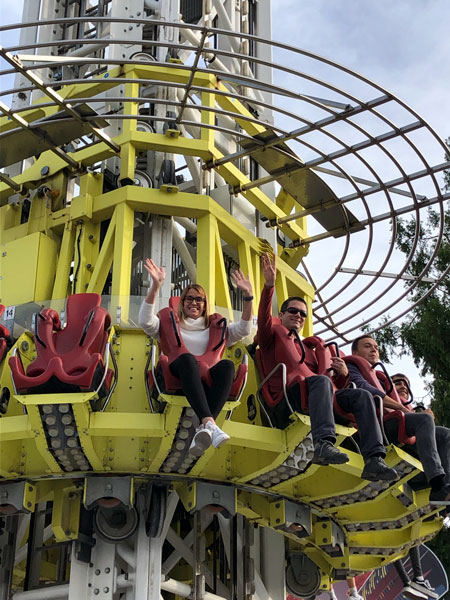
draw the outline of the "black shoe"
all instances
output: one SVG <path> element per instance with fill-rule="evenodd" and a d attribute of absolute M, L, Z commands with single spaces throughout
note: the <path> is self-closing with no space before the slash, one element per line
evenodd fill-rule
<path fill-rule="evenodd" d="M 443 505 L 450 504 L 450 484 L 445 484 L 438 490 L 430 492 L 429 503 L 433 505 Z"/>
<path fill-rule="evenodd" d="M 363 470 L 360 478 L 372 481 L 394 481 L 398 479 L 398 475 L 395 469 L 388 467 L 388 466 L 381 457 L 372 457 L 367 459 Z"/>
<path fill-rule="evenodd" d="M 332 464 L 342 464 L 347 463 L 349 459 L 348 455 L 338 450 L 330 441 L 326 440 L 319 440 L 314 447 L 314 456 L 311 462 L 314 464 L 322 465 L 324 466 Z"/>
<path fill-rule="evenodd" d="M 426 595 L 427 598 L 435 599 L 439 599 L 439 594 L 437 594 L 432 586 L 428 580 L 421 580 L 413 579 L 410 584 L 411 587 Z"/>

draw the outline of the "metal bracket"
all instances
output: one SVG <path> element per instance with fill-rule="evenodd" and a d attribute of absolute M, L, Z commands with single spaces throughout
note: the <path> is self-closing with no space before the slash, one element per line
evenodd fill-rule
<path fill-rule="evenodd" d="M 29 513 L 34 511 L 36 500 L 36 495 L 37 491 L 35 485 L 29 482 L 24 481 L 16 483 L 10 483 L 0 486 L 0 513 L 7 514 L 20 512 L 21 513 Z"/>
<path fill-rule="evenodd" d="M 312 522 L 311 511 L 309 507 L 305 505 L 300 505 L 290 501 L 281 499 L 270 504 L 270 526 L 274 528 L 288 533 L 292 533 L 301 538 L 310 536 L 312 531 Z"/>
<path fill-rule="evenodd" d="M 192 482 L 192 483 L 182 485 L 177 491 L 184 506 L 187 511 L 193 513 L 205 507 L 223 507 L 221 514 L 228 519 L 236 514 L 237 497 L 236 499 L 237 490 L 234 487 L 200 482 Z"/>
<path fill-rule="evenodd" d="M 83 503 L 88 510 L 94 507 L 98 500 L 104 498 L 113 498 L 118 500 L 127 508 L 132 508 L 134 505 L 134 479 L 131 477 L 87 477 L 85 481 Z"/>
<path fill-rule="evenodd" d="M 316 522 L 315 533 L 316 543 L 330 556 L 344 556 L 345 552 L 345 535 L 342 528 L 332 521 L 328 520 Z"/>

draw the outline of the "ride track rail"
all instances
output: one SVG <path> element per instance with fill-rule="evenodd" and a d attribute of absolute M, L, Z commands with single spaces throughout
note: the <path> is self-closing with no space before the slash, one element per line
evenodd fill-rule
<path fill-rule="evenodd" d="M 448 275 L 450 266 L 435 279 L 433 265 L 443 240 L 445 203 L 450 196 L 441 192 L 438 176 L 450 166 L 450 162 L 441 162 L 447 150 L 445 143 L 416 112 L 395 96 L 363 76 L 328 59 L 288 45 L 251 35 L 179 22 L 173 23 L 155 19 L 116 19 L 104 17 L 49 19 L 44 26 L 82 29 L 87 23 L 98 32 L 121 22 L 126 27 L 162 26 L 179 32 L 185 43 L 137 39 L 79 38 L 28 44 L 17 44 L 1 49 L 0 56 L 12 67 L 1 70 L 2 86 L 0 97 L 40 92 L 49 99 L 34 107 L 58 107 L 86 125 L 91 139 L 83 138 L 85 145 L 96 139 L 117 150 L 119 146 L 92 123 L 99 118 L 110 124 L 126 119 L 150 120 L 155 123 L 175 120 L 182 132 L 194 128 L 211 129 L 246 147 L 202 165 L 204 169 L 217 168 L 229 162 L 236 164 L 259 151 L 274 151 L 283 159 L 291 161 L 270 174 L 231 189 L 235 193 L 242 193 L 285 176 L 292 177 L 303 171 L 310 171 L 321 177 L 332 190 L 334 199 L 325 203 L 318 197 L 314 206 L 301 206 L 301 192 L 293 209 L 283 218 L 270 220 L 266 225 L 276 227 L 309 216 L 314 218 L 330 205 L 339 208 L 343 220 L 336 228 L 314 225 L 312 235 L 285 241 L 286 248 L 310 248 L 308 261 L 303 257 L 301 268 L 316 290 L 315 333 L 346 343 L 365 325 L 377 329 L 376 320 L 383 315 L 389 324 L 399 320 L 435 290 Z M 144 52 L 167 46 L 168 56 L 184 55 L 183 64 L 151 61 L 151 65 L 192 71 L 187 85 L 154 80 L 151 85 L 185 90 L 181 98 L 168 100 L 154 98 L 99 95 L 66 99 L 60 97 L 56 89 L 66 85 L 82 87 L 93 82 L 92 74 L 105 77 L 112 66 L 142 64 L 145 60 L 111 60 L 105 55 L 109 46 L 124 44 L 139 46 Z M 119 100 L 124 105 L 133 100 L 141 105 L 171 107 L 176 116 L 115 114 L 105 109 L 94 116 L 83 117 L 72 108 L 86 101 L 98 109 Z M 417 279 L 408 272 L 418 250 L 422 227 L 429 207 L 438 211 L 439 222 L 432 254 Z M 252 114 L 236 116 L 236 112 L 202 104 L 211 88 L 194 85 L 194 76 L 200 73 L 212 74 L 226 86 L 214 92 L 250 107 Z M 396 247 L 397 223 L 402 217 L 416 222 L 410 253 L 405 258 Z M 1 111 L 20 126 L 42 137 L 42 131 L 21 121 L 31 105 L 8 109 L 2 102 Z M 231 52 L 208 46 L 209 42 L 222 36 L 235 39 L 241 52 Z M 62 67 L 74 77 L 43 83 L 36 72 L 57 73 Z M 43 26 L 41 21 L 1 26 L 0 32 L 20 32 L 27 28 Z M 273 62 L 243 52 L 250 43 L 257 55 L 262 47 L 271 47 Z M 191 114 L 215 113 L 215 125 L 188 119 L 187 110 Z M 46 143 L 77 172 L 73 159 L 47 139 Z M 271 134 L 266 141 L 243 130 L 246 126 L 253 129 L 262 127 Z M 5 77 L 20 73 L 23 79 L 19 87 L 4 85 Z M 406 300 L 422 281 L 430 286 L 412 302 Z M 256 65 L 268 74 L 267 80 L 258 81 L 251 75 Z M 19 186 L 5 172 L 0 179 L 16 192 Z M 232 73 L 225 65 L 231 61 L 240 65 L 242 74 Z M 267 123 L 263 116 L 266 109 L 273 112 L 274 125 Z M 229 117 L 240 122 L 241 128 L 225 127 Z M 357 216 L 357 222 L 351 225 L 344 207 Z M 107 83 L 125 84 L 128 79 L 110 78 Z M 104 57 L 77 56 L 90 53 L 90 47 Z M 45 52 L 53 53 L 58 48 L 58 56 L 39 54 Z M 76 77 L 82 66 L 85 71 L 82 77 Z"/>

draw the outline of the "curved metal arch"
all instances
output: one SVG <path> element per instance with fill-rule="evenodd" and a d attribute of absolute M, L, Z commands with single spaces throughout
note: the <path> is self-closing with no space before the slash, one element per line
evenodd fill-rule
<path fill-rule="evenodd" d="M 364 311 L 363 322 L 367 324 L 397 305 L 415 288 L 432 265 L 443 238 L 444 203 L 448 196 L 441 194 L 436 173 L 443 169 L 432 165 L 421 149 L 420 142 L 410 139 L 408 128 L 398 126 L 379 109 L 375 100 L 359 100 L 357 91 L 347 92 L 333 83 L 285 65 L 240 53 L 214 48 L 204 48 L 200 39 L 197 45 L 173 43 L 138 39 L 136 45 L 167 47 L 204 56 L 206 67 L 170 64 L 171 68 L 191 69 L 192 80 L 194 73 L 212 73 L 227 80 L 227 73 L 221 69 L 214 68 L 214 60 L 208 60 L 207 56 L 229 58 L 271 68 L 273 73 L 287 74 L 309 82 L 349 102 L 357 103 L 358 114 L 369 114 L 379 123 L 389 127 L 386 135 L 374 136 L 361 124 L 352 120 L 356 113 L 352 108 L 338 112 L 319 99 L 297 93 L 277 85 L 261 82 L 240 73 L 232 73 L 229 79 L 229 91 L 214 90 L 214 93 L 236 98 L 254 107 L 266 108 L 276 115 L 289 117 L 305 126 L 288 132 L 278 124 L 270 125 L 255 116 L 239 115 L 239 119 L 264 127 L 282 136 L 282 142 L 296 142 L 317 156 L 306 163 L 299 157 L 299 168 L 315 169 L 320 173 L 320 165 L 328 163 L 336 169 L 335 177 L 343 177 L 355 192 L 338 199 L 341 207 L 350 202 L 358 203 L 366 214 L 367 240 L 363 255 L 351 278 L 336 288 L 342 268 L 352 259 L 351 230 L 347 227 L 343 251 L 333 272 L 316 286 L 322 300 L 316 306 L 318 322 L 341 315 L 341 319 L 333 324 L 333 330 L 342 325 L 346 330 L 335 335 L 342 337 L 360 328 L 351 324 L 353 318 Z M 394 278 L 373 298 L 365 299 L 379 277 L 371 280 L 357 292 L 349 295 L 349 288 L 361 275 L 373 251 L 374 236 L 380 232 L 375 226 L 383 215 L 377 214 L 378 192 L 382 193 L 383 201 L 387 204 L 392 225 L 386 252 L 380 259 L 378 274 L 394 259 L 397 219 L 406 212 L 414 215 L 416 221 L 415 234 L 409 254 Z M 365 86 L 363 97 L 370 96 L 371 90 L 382 94 L 383 104 L 399 106 L 405 114 L 416 119 L 411 128 L 429 133 L 444 155 L 447 146 L 420 116 L 406 104 L 367 78 L 324 57 L 279 42 L 264 40 L 254 35 L 181 23 L 171 23 L 151 19 L 153 25 L 201 32 L 204 40 L 209 34 L 244 39 L 285 51 L 291 56 L 301 56 L 329 67 L 332 73 L 344 73 Z M 405 286 L 402 293 L 383 303 L 384 298 L 389 295 L 407 271 L 416 252 L 424 207 L 439 203 L 440 219 L 435 246 L 430 258 L 418 278 Z M 261 91 L 284 98 L 301 107 L 304 103 L 330 116 L 320 121 L 314 121 L 304 115 L 258 98 L 246 96 L 245 90 Z M 149 98 L 121 98 L 121 101 L 139 101 L 192 109 L 209 111 L 223 117 L 236 118 L 235 113 L 216 107 L 206 107 L 199 103 L 186 104 L 187 92 L 182 101 L 156 100 Z M 403 161 L 382 142 L 388 139 L 404 141 L 422 166 L 424 170 L 408 173 L 408 160 Z M 194 122 L 180 118 L 180 124 L 188 127 L 207 128 L 221 132 L 237 142 L 241 139 L 253 139 L 248 133 L 221 126 Z M 46 21 L 46 25 L 66 23 L 75 24 L 86 21 L 100 23 L 134 22 L 148 23 L 148 19 L 114 19 L 107 17 L 79 17 Z M 350 168 L 339 163 L 341 158 L 352 156 L 374 179 L 374 184 L 362 189 L 366 184 L 350 173 Z M 388 183 L 373 157 L 362 155 L 365 148 L 376 148 L 383 153 L 382 170 L 387 165 L 394 166 L 401 176 Z M 137 61 L 79 57 L 73 57 L 73 62 L 64 61 L 66 65 L 94 64 L 103 65 L 133 64 Z M 413 201 L 407 212 L 397 205 L 393 197 L 395 185 L 405 185 Z M 436 197 L 424 203 L 416 190 L 415 182 L 421 178 L 436 191 Z M 35 44 L 11 46 L 11 50 L 33 49 L 73 44 L 78 40 L 61 40 Z M 340 147 L 340 151 L 331 152 L 321 140 L 311 143 L 305 136 L 315 130 Z M 393 322 L 407 313 L 409 309 L 427 297 L 447 274 L 448 270 L 413 305 L 409 305 L 388 321 Z M 54 62 L 41 62 L 25 67 L 28 72 L 59 65 L 56 57 Z M 329 244 L 331 240 L 319 235 L 304 240 L 313 247 Z M 82 39 L 79 44 L 121 44 L 124 40 Z M 0 27 L 1 31 L 41 25 L 40 21 Z M 86 79 L 50 82 L 48 87 L 57 87 L 70 83 L 89 83 Z M 363 136 L 364 142 L 357 144 L 349 143 L 350 131 L 356 131 Z M 119 119 L 143 118 L 143 115 L 107 115 L 110 123 Z M 349 131 L 330 132 L 327 127 L 341 122 L 349 127 Z M 209 89 L 190 85 L 188 90 L 197 95 Z M 327 305 L 342 296 L 344 300 L 331 312 Z M 92 103 L 104 101 L 95 97 L 83 99 Z M 154 116 L 151 120 L 168 121 L 168 117 Z M 242 149 L 241 156 L 251 155 L 251 149 Z M 31 92 L 36 88 L 32 85 L 20 89 Z M 156 85 L 168 87 L 169 83 L 152 81 Z M 358 306 L 358 310 L 342 313 L 352 306 Z M 15 73 L 13 68 L 0 73 L 4 75 Z M 325 319 L 319 315 L 321 310 L 328 311 Z M 237 159 L 236 154 L 229 157 L 230 162 Z M 41 103 L 42 108 L 53 104 Z M 107 101 L 112 102 L 116 99 L 111 96 Z M 168 66 L 155 61 L 155 65 Z M 256 146 L 261 145 L 253 138 Z"/>

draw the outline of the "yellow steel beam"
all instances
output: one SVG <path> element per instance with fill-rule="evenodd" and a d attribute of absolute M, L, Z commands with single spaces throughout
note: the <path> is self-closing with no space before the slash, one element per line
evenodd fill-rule
<path fill-rule="evenodd" d="M 130 142 L 121 145 L 120 158 L 120 173 L 119 180 L 127 179 L 133 181 L 134 179 L 136 160 L 136 147 Z M 139 111 L 139 106 L 138 102 L 125 101 L 123 110 L 125 117 L 137 117 L 135 118 L 124 118 L 122 126 L 124 137 L 131 137 L 131 134 L 136 131 L 136 124 Z M 139 83 L 126 83 L 124 87 L 124 93 L 125 97 L 133 97 L 137 98 L 139 95 Z M 134 78 L 136 73 L 132 72 L 129 77 Z"/>
<path fill-rule="evenodd" d="M 120 203 L 116 210 L 116 220 L 114 244 L 113 269 L 112 276 L 111 296 L 121 299 L 119 301 L 122 307 L 122 314 L 124 319 L 127 319 L 126 313 L 129 299 L 131 271 L 133 234 L 134 216 L 134 211 L 127 203 Z"/>
<path fill-rule="evenodd" d="M 69 541 L 78 538 L 79 532 L 79 521 L 81 498 L 81 490 L 77 489 L 74 485 L 70 485 L 63 489 L 55 489 L 53 500 L 52 523 L 52 527 L 53 533 L 57 542 Z"/>
<path fill-rule="evenodd" d="M 64 228 L 64 230 L 57 264 L 54 287 L 53 285 L 52 299 L 58 299 L 67 297 L 70 284 L 70 274 L 72 261 L 74 252 L 75 232 L 75 228 L 72 223 L 68 222 Z"/>
<path fill-rule="evenodd" d="M 59 90 L 58 94 L 63 100 L 92 97 L 118 85 L 118 82 L 108 82 L 109 78 L 113 79 L 118 77 L 123 74 L 122 67 L 114 67 L 106 73 L 85 81 L 65 86 Z M 22 119 L 29 123 L 36 120 L 51 116 L 58 112 L 61 108 L 57 105 L 53 104 L 49 106 L 40 106 L 49 102 L 48 97 L 42 96 L 36 99 L 31 107 L 19 113 Z M 2 133 L 15 128 L 14 123 L 6 117 L 0 118 L 0 132 Z"/>
<path fill-rule="evenodd" d="M 214 229 L 215 240 L 214 244 L 215 248 L 214 258 L 215 262 L 215 295 L 216 293 L 215 301 L 216 305 L 226 308 L 231 318 L 232 316 L 232 308 L 227 275 L 225 267 L 221 241 L 217 225 Z"/>
<path fill-rule="evenodd" d="M 32 429 L 29 417 L 28 415 L 22 415 L 18 416 L 7 416 L 9 417 L 0 419 L 0 440 L 3 442 L 33 438 L 35 435 Z"/>
<path fill-rule="evenodd" d="M 105 236 L 99 253 L 94 268 L 88 287 L 86 291 L 89 293 L 93 292 L 101 294 L 102 291 L 113 260 L 113 254 L 116 218 L 116 212 L 114 212 L 109 224 L 108 229 Z"/>
<path fill-rule="evenodd" d="M 254 253 L 253 264 L 253 272 L 255 279 L 255 291 L 259 288 L 258 283 L 259 273 L 258 256 L 269 248 L 268 243 L 256 237 L 209 196 L 179 192 L 175 194 L 169 194 L 159 190 L 143 188 L 136 186 L 126 186 L 104 194 L 98 195 L 93 199 L 92 210 L 92 219 L 96 222 L 107 219 L 112 217 L 117 207 L 126 202 L 132 210 L 170 216 L 184 216 L 199 219 L 203 216 L 210 214 L 216 219 L 218 227 L 220 238 L 237 248 L 244 242 Z M 115 216 L 112 221 L 93 271 L 88 290 L 101 293 L 110 265 L 109 259 L 112 251 L 112 233 L 122 246 L 126 245 L 129 249 L 131 244 L 132 227 L 128 228 L 129 234 L 128 241 L 120 239 L 115 232 Z M 287 278 L 289 293 L 298 295 L 300 291 L 305 296 L 312 299 L 314 291 L 311 285 L 298 273 L 283 261 L 279 259 L 278 264 L 279 272 Z M 66 209 L 55 214 L 55 226 L 59 227 L 70 219 Z M 120 255 L 121 249 L 116 253 L 123 262 L 124 257 Z M 124 231 L 125 224 L 122 218 L 121 225 Z M 132 212 L 128 211 L 130 223 Z M 203 259 L 199 265 L 204 266 Z"/>
<path fill-rule="evenodd" d="M 136 437 L 151 438 L 161 438 L 165 436 L 165 420 L 163 414 L 122 413 L 111 413 L 95 412 L 91 414 L 89 426 L 89 435 L 94 436 Z"/>
<path fill-rule="evenodd" d="M 202 158 L 206 160 L 211 157 L 211 149 L 208 140 L 188 138 L 180 136 L 175 138 L 169 137 L 163 134 L 140 131 L 130 131 L 119 136 L 113 139 L 122 146 L 131 143 L 139 151 L 149 150 L 186 156 L 193 156 Z"/>
<path fill-rule="evenodd" d="M 214 145 L 214 141 L 215 131 L 211 128 L 215 123 L 215 115 L 213 110 L 201 110 L 201 122 L 208 126 L 201 129 L 201 140 L 206 142 L 208 148 L 212 149 Z M 202 101 L 202 105 L 209 108 L 214 109 L 215 103 L 215 94 L 211 92 L 202 92 L 201 97 Z"/>
<path fill-rule="evenodd" d="M 98 255 L 100 228 L 100 224 L 89 221 L 80 224 L 79 232 L 77 235 L 75 254 L 76 262 L 74 266 L 74 293 L 85 293 L 88 288 L 91 277 L 93 266 L 96 262 Z M 78 259 L 80 260 L 78 269 Z"/>
<path fill-rule="evenodd" d="M 217 103 L 225 110 L 231 113 L 234 113 L 254 119 L 254 117 L 244 106 L 240 100 L 226 95 L 217 94 Z M 236 121 L 244 131 L 253 136 L 262 133 L 268 129 L 258 123 L 254 123 L 245 119 L 239 119 L 237 116 Z M 226 92 L 229 91 L 223 83 L 219 82 L 217 84 L 218 90 Z"/>
<path fill-rule="evenodd" d="M 278 271 L 277 273 L 275 285 L 278 303 L 280 307 L 282 303 L 289 296 L 288 291 L 286 278 L 285 274 Z M 277 261 L 277 265 L 281 261 Z"/>
<path fill-rule="evenodd" d="M 197 220 L 197 283 L 203 286 L 209 299 L 210 305 L 213 307 L 216 303 L 216 262 L 215 258 L 216 248 L 217 222 L 216 217 L 212 214 L 208 213 Z"/>
<path fill-rule="evenodd" d="M 259 211 L 268 219 L 281 218 L 283 215 L 286 216 L 283 210 L 274 203 L 263 191 L 258 188 L 253 188 L 242 193 L 243 196 Z M 230 163 L 226 163 L 217 167 L 218 172 L 232 187 L 238 187 L 246 183 L 250 182 L 250 179 L 246 176 L 234 165 Z M 280 225 L 280 229 L 290 240 L 303 239 L 304 233 L 302 229 L 298 227 L 297 223 L 289 222 L 290 228 L 283 227 L 285 225 Z M 219 158 L 224 155 L 215 149 L 214 158 Z"/>

